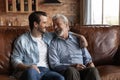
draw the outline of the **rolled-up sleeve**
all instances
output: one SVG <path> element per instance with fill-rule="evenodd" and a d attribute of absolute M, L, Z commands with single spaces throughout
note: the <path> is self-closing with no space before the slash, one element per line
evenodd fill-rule
<path fill-rule="evenodd" d="M 87 49 L 88 48 L 82 48 L 83 60 L 84 65 L 86 65 L 90 62 L 92 62 L 92 58 L 90 54 Z"/>
<path fill-rule="evenodd" d="M 11 57 L 11 62 L 14 67 L 15 67 L 19 64 L 22 63 L 23 55 L 22 49 L 23 50 L 20 44 L 20 43 L 21 42 L 16 40 L 14 43 L 13 51 Z"/>

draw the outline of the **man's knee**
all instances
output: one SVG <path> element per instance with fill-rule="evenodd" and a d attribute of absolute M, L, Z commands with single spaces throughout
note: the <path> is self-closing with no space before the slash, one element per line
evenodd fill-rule
<path fill-rule="evenodd" d="M 89 73 L 92 77 L 93 75 L 94 80 L 101 80 L 99 73 L 97 69 L 98 68 L 92 67 L 90 68 L 89 69 Z"/>
<path fill-rule="evenodd" d="M 22 74 L 20 78 L 22 80 L 36 80 L 36 76 L 38 75 L 35 75 L 39 73 L 34 69 L 30 68 L 30 69 L 25 70 Z"/>
<path fill-rule="evenodd" d="M 34 69 L 30 68 L 30 69 L 25 70 L 22 75 L 23 75 L 28 78 L 33 78 L 37 77 L 39 73 Z"/>
<path fill-rule="evenodd" d="M 93 67 L 92 67 L 88 69 L 90 70 L 89 71 L 96 74 L 97 72 L 98 74 L 98 72 L 97 68 Z"/>
<path fill-rule="evenodd" d="M 65 72 L 65 74 L 64 75 L 66 80 L 80 80 L 80 75 L 79 71 L 78 71 L 73 67 L 69 67 Z"/>
<path fill-rule="evenodd" d="M 31 69 L 28 69 L 24 72 L 29 75 L 34 75 L 39 73 L 34 69 L 30 68 Z"/>

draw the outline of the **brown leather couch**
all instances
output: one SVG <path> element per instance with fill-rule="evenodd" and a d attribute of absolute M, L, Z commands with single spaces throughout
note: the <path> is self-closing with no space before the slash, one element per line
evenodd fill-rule
<path fill-rule="evenodd" d="M 86 38 L 88 42 L 88 49 L 92 56 L 94 62 L 100 73 L 102 80 L 120 80 L 120 26 L 109 27 L 108 25 L 107 27 L 101 26 L 80 26 L 78 27 L 72 27 L 71 31 L 73 31 L 77 33 L 83 34 Z M 28 29 L 27 27 L 0 27 L 0 80 L 14 80 L 14 78 L 10 75 L 12 75 L 12 71 L 13 71 L 12 67 L 10 63 L 10 57 L 12 53 L 11 54 L 13 47 L 13 43 L 16 38 L 23 33 L 29 30 Z"/>
<path fill-rule="evenodd" d="M 13 43 L 16 38 L 23 33 L 29 30 L 28 29 L 27 27 L 7 27 L 3 26 L 5 27 L 0 27 L 0 80 L 16 80 L 11 76 L 12 74 L 12 70 L 13 72 L 12 65 L 10 63 L 10 57 L 12 53 L 11 54 L 13 47 Z"/>
<path fill-rule="evenodd" d="M 81 26 L 73 27 L 71 30 L 71 31 L 82 34 L 85 36 L 88 42 L 88 47 L 87 47 L 89 51 L 90 52 L 93 59 L 94 64 L 95 64 L 98 69 L 102 80 L 120 80 L 120 26 L 108 26 L 92 25 L 87 25 L 85 26 Z"/>

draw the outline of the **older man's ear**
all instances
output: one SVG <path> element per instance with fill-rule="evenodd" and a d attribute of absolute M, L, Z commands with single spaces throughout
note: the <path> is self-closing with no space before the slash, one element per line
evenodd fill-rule
<path fill-rule="evenodd" d="M 79 34 L 73 33 L 73 35 L 75 35 L 79 40 L 80 48 L 83 48 L 88 46 L 88 43 L 85 37 L 84 36 Z"/>

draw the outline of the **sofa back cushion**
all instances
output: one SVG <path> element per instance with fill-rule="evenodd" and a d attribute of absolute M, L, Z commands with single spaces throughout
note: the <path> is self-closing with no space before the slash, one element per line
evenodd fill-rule
<path fill-rule="evenodd" d="M 96 65 L 102 65 L 113 64 L 114 59 L 113 61 L 114 56 L 117 51 L 119 43 L 119 38 L 118 38 L 119 36 L 118 35 L 119 31 L 119 27 L 92 27 L 82 26 L 84 27 L 79 27 L 79 30 L 78 28 L 76 29 L 73 28 L 72 31 L 75 32 L 82 34 L 85 36 L 88 42 L 88 49 L 93 59 L 93 61 L 95 64 Z"/>
<path fill-rule="evenodd" d="M 23 28 L 19 27 L 20 28 L 16 27 L 18 28 L 12 27 L 0 27 L 0 74 L 7 74 L 5 73 L 9 74 L 9 73 L 12 69 L 10 62 L 10 55 L 12 54 L 13 44 L 14 40 L 20 35 L 25 32 L 29 30 L 28 29 L 27 27 Z"/>

